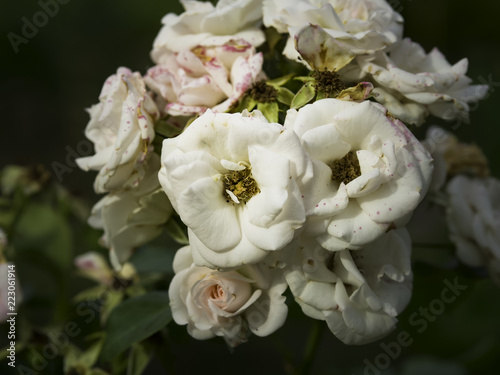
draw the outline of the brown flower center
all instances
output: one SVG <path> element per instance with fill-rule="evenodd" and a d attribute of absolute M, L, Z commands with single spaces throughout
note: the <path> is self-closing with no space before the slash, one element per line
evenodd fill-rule
<path fill-rule="evenodd" d="M 222 180 L 223 180 L 224 188 L 223 194 L 228 203 L 243 203 L 246 204 L 252 197 L 260 192 L 257 183 L 252 176 L 250 167 L 240 171 L 228 171 L 228 173 L 224 174 Z M 232 193 L 237 198 L 238 202 L 236 202 L 228 191 Z"/>
<path fill-rule="evenodd" d="M 357 155 L 355 151 L 349 151 L 342 159 L 334 161 L 331 166 L 332 174 L 332 180 L 346 184 L 350 182 L 361 175 L 361 172 L 359 162 Z"/>

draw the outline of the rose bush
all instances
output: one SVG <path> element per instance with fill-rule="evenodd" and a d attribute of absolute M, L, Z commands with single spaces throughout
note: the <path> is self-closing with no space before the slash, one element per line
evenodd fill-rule
<path fill-rule="evenodd" d="M 254 47 L 246 41 L 242 40 L 232 40 L 220 46 L 198 46 L 190 50 L 183 50 L 179 52 L 166 52 L 159 60 L 159 64 L 149 69 L 145 79 L 149 87 L 163 98 L 167 103 L 165 110 L 169 115 L 184 115 L 203 114 L 209 107 L 215 112 L 226 112 L 254 82 L 264 79 L 265 75 L 262 71 L 263 58 L 261 53 L 256 53 Z"/>
<path fill-rule="evenodd" d="M 433 167 L 430 155 L 404 124 L 388 115 L 386 109 L 378 104 L 366 101 L 361 103 L 349 102 L 333 99 L 324 99 L 305 106 L 299 110 L 289 110 L 284 125 L 297 133 L 304 147 L 314 164 L 314 178 L 303 191 L 303 198 L 308 219 L 306 231 L 308 235 L 317 237 L 322 246 L 330 250 L 356 249 L 374 240 L 392 227 L 400 227 L 406 224 L 414 210 L 425 194 L 429 185 Z"/>
<path fill-rule="evenodd" d="M 172 207 L 167 197 L 161 188 L 157 174 L 160 166 L 159 155 L 153 154 L 144 178 L 135 188 L 125 189 L 108 194 L 95 204 L 88 222 L 93 228 L 105 230 L 101 241 L 105 247 L 109 248 L 111 263 L 115 269 L 120 269 L 122 265 L 130 256 L 135 248 L 144 244 L 159 235 L 163 229 L 163 225 L 170 217 L 173 211 Z"/>
<path fill-rule="evenodd" d="M 204 2 L 188 0 L 180 0 L 186 11 L 180 15 L 169 13 L 162 20 L 163 27 L 154 41 L 151 56 L 156 63 L 160 63 L 163 53 L 178 52 L 185 50 L 190 50 L 198 46 L 221 46 L 233 40 L 243 39 L 253 46 L 258 46 L 266 40 L 264 34 L 260 29 L 262 13 L 261 0 L 251 0 L 219 1 L 215 7 L 209 2 Z"/>
<path fill-rule="evenodd" d="M 146 90 L 145 83 L 139 73 L 132 73 L 128 68 L 119 68 L 116 74 L 109 77 L 106 81 L 99 97 L 101 102 L 92 106 L 89 110 L 91 118 L 85 130 L 85 136 L 94 143 L 95 155 L 76 159 L 78 166 L 85 171 L 92 170 L 99 171 L 94 184 L 94 190 L 98 193 L 103 193 L 127 187 L 133 187 L 138 185 L 144 175 L 148 159 L 153 150 L 151 143 L 155 137 L 154 124 L 159 116 L 158 109 Z"/>
<path fill-rule="evenodd" d="M 169 295 L 173 319 L 178 324 L 187 326 L 189 334 L 195 338 L 202 340 L 221 335 L 231 347 L 246 341 L 250 333 L 260 336 L 266 336 L 272 333 L 282 326 L 286 318 L 288 309 L 282 294 L 287 287 L 282 272 L 276 272 L 268 268 L 257 265 L 246 266 L 230 271 L 222 272 L 194 265 L 190 247 L 184 247 L 177 251 L 173 266 L 176 274 L 169 287 Z"/>
<path fill-rule="evenodd" d="M 496 283 L 500 284 L 500 180 L 493 178 L 472 178 L 462 175 L 458 175 L 449 182 L 446 188 L 450 200 L 447 212 L 447 216 L 451 240 L 456 244 L 457 255 L 462 262 L 473 267 L 486 267 Z"/>
<path fill-rule="evenodd" d="M 441 52 L 435 48 L 428 55 L 420 45 L 409 39 L 405 39 L 393 47 L 388 54 L 382 53 L 366 58 L 358 60 L 363 71 L 370 74 L 376 86 L 374 90 L 376 100 L 385 106 L 397 117 L 406 123 L 420 125 L 429 114 L 448 120 L 458 118 L 467 122 L 469 115 L 469 104 L 477 101 L 484 97 L 488 89 L 487 85 L 471 85 L 471 79 L 466 76 L 468 65 L 468 59 L 463 59 L 453 65 L 449 64 Z"/>
<path fill-rule="evenodd" d="M 405 228 L 389 232 L 360 250 L 351 251 L 345 250 L 333 253 L 324 249 L 311 238 L 303 238 L 298 249 L 292 253 L 290 261 L 284 271 L 287 282 L 297 302 L 305 314 L 315 319 L 325 320 L 333 334 L 346 344 L 365 344 L 385 336 L 394 329 L 397 321 L 396 316 L 406 307 L 411 297 L 413 275 L 411 269 L 411 240 Z"/>
<path fill-rule="evenodd" d="M 366 0 L 358 1 L 336 0 L 301 0 L 294 2 L 283 0 L 264 0 L 263 15 L 264 24 L 268 27 L 274 27 L 281 33 L 289 32 L 290 36 L 283 52 L 288 58 L 297 60 L 299 55 L 295 49 L 295 38 L 302 28 L 310 24 L 320 26 L 342 47 L 357 55 L 371 53 L 386 48 L 401 39 L 403 27 L 403 18 L 384 0 Z"/>
<path fill-rule="evenodd" d="M 229 268 L 257 262 L 263 259 L 268 252 L 281 249 L 294 238 L 296 229 L 300 228 L 306 219 L 300 189 L 312 176 L 312 167 L 295 134 L 277 123 L 269 123 L 260 112 L 231 114 L 218 114 L 208 111 L 190 125 L 180 136 L 164 141 L 162 151 L 162 166 L 159 176 L 160 181 L 172 204 L 188 228 L 189 238 L 195 262 L 198 266 Z"/>

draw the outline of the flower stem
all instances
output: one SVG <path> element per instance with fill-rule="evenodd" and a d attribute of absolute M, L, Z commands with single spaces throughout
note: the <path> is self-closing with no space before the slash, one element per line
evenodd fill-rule
<path fill-rule="evenodd" d="M 304 349 L 304 352 L 302 364 L 299 366 L 295 372 L 295 375 L 305 375 L 309 374 L 313 364 L 322 335 L 323 331 L 323 322 L 318 320 L 313 320 L 312 325 L 306 345 Z"/>

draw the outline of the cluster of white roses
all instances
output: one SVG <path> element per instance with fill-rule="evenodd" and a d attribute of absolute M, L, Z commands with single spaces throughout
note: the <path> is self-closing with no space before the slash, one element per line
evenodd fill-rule
<path fill-rule="evenodd" d="M 189 245 L 178 250 L 174 262 L 175 275 L 169 289 L 173 318 L 177 324 L 187 324 L 189 333 L 199 340 L 221 335 L 233 346 L 245 341 L 250 333 L 267 336 L 283 325 L 288 311 L 283 294 L 288 287 L 306 316 L 326 321 L 331 331 L 346 344 L 362 344 L 381 338 L 394 328 L 397 316 L 410 301 L 412 285 L 411 242 L 405 226 L 430 185 L 433 166 L 431 155 L 400 120 L 420 124 L 429 113 L 443 118 L 466 117 L 469 104 L 485 94 L 485 86 L 472 86 L 465 74 L 466 60 L 452 66 L 435 50 L 428 55 L 418 45 L 403 38 L 403 18 L 383 0 L 220 0 L 216 6 L 206 2 L 183 0 L 184 14 L 166 14 L 152 52 L 153 65 L 144 77 L 123 67 L 106 81 L 100 97 L 100 103 L 92 107 L 86 134 L 95 144 L 96 155 L 77 160 L 81 168 L 99 171 L 94 187 L 97 193 L 109 193 L 94 207 L 90 224 L 104 230 L 103 242 L 111 251 L 112 264 L 119 269 L 134 249 L 158 235 L 174 210 L 188 229 Z M 288 40 L 282 54 L 314 71 L 297 94 L 270 83 L 262 69 L 264 57 L 258 50 L 271 30 Z M 255 87 L 271 92 L 261 103 L 275 102 L 276 114 L 236 109 Z M 174 132 L 160 143 L 154 141 L 166 123 Z M 285 105 L 279 122 L 277 101 Z"/>
<path fill-rule="evenodd" d="M 478 145 L 461 142 L 452 134 L 441 128 L 434 126 L 428 129 L 426 138 L 423 143 L 432 154 L 435 161 L 435 168 L 429 193 L 422 205 L 418 210 L 415 222 L 411 224 L 410 229 L 413 235 L 419 238 L 419 243 L 441 244 L 452 243 L 456 249 L 457 258 L 464 264 L 470 267 L 487 269 L 489 274 L 493 281 L 500 285 L 500 181 L 489 174 L 488 160 Z M 422 225 L 422 221 L 430 217 L 434 218 L 439 234 L 428 230 L 428 225 Z"/>

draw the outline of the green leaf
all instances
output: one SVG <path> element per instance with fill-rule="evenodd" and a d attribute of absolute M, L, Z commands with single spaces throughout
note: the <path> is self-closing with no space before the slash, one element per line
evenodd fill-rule
<path fill-rule="evenodd" d="M 164 137 L 168 138 L 172 138 L 182 133 L 182 129 L 179 128 L 168 122 L 164 120 L 159 120 L 155 125 L 155 131 Z"/>
<path fill-rule="evenodd" d="M 264 30 L 270 51 L 274 51 L 274 49 L 281 39 L 282 35 L 273 27 L 269 27 Z"/>
<path fill-rule="evenodd" d="M 315 95 L 315 89 L 312 82 L 306 82 L 302 87 L 297 93 L 294 97 L 291 103 L 291 108 L 296 109 L 297 109 L 305 105 L 313 99 Z"/>
<path fill-rule="evenodd" d="M 31 250 L 35 249 L 43 253 L 62 269 L 66 269 L 71 266 L 72 252 L 72 236 L 71 229 L 65 217 L 55 212 L 51 206 L 37 203 L 32 203 L 23 210 L 18 220 L 13 237 L 13 245 L 18 251 Z"/>
<path fill-rule="evenodd" d="M 289 80 L 293 78 L 294 74 L 293 73 L 280 77 L 267 81 L 266 80 L 266 84 L 273 86 L 276 90 L 277 89 L 289 81 Z"/>
<path fill-rule="evenodd" d="M 101 324 L 105 325 L 105 323 L 116 306 L 118 306 L 123 299 L 123 293 L 111 291 L 108 291 L 108 292 L 105 297 L 103 305 L 103 308 L 100 314 Z"/>
<path fill-rule="evenodd" d="M 277 102 L 271 102 L 269 103 L 260 103 L 257 105 L 257 109 L 262 112 L 262 114 L 266 117 L 268 121 L 274 123 L 278 122 L 279 116 L 279 107 Z"/>
<path fill-rule="evenodd" d="M 170 322 L 172 318 L 169 304 L 168 293 L 164 292 L 151 292 L 144 295 L 126 300 L 114 308 L 109 317 L 105 328 L 106 336 L 101 355 L 102 360 L 109 361 L 117 356 L 133 344 L 146 338 L 158 331 Z"/>
<path fill-rule="evenodd" d="M 147 351 L 143 345 L 139 344 L 135 344 L 132 348 L 129 358 L 127 369 L 127 375 L 141 375 L 147 366 L 150 361 L 152 357 L 152 351 Z"/>
<path fill-rule="evenodd" d="M 165 225 L 165 229 L 167 233 L 173 240 L 182 245 L 187 245 L 189 244 L 189 240 L 186 232 L 183 227 L 179 224 L 175 218 L 171 217 L 167 222 Z"/>
<path fill-rule="evenodd" d="M 286 104 L 284 105 L 290 106 L 292 101 L 294 97 L 294 93 L 290 90 L 284 87 L 281 87 L 277 88 L 278 93 L 277 94 L 277 100 L 281 103 Z"/>
<path fill-rule="evenodd" d="M 105 294 L 107 290 L 107 286 L 105 285 L 100 285 L 93 287 L 82 291 L 75 295 L 72 299 L 74 303 L 78 303 L 87 300 L 99 299 L 100 298 Z"/>
<path fill-rule="evenodd" d="M 175 251 L 169 247 L 163 246 L 146 245 L 135 251 L 129 260 L 133 265 L 137 273 L 142 274 L 142 273 L 157 272 L 172 274 L 173 272 L 172 266 L 175 253 Z"/>
<path fill-rule="evenodd" d="M 103 340 L 102 339 L 98 341 L 84 352 L 83 352 L 77 347 L 71 344 L 69 346 L 65 355 L 64 362 L 64 367 L 65 373 L 69 372 L 71 368 L 82 367 L 87 370 L 93 367 L 97 360 L 103 344 Z"/>
<path fill-rule="evenodd" d="M 309 76 L 298 76 L 293 79 L 304 83 L 310 82 L 314 82 L 316 80 L 313 77 Z"/>

